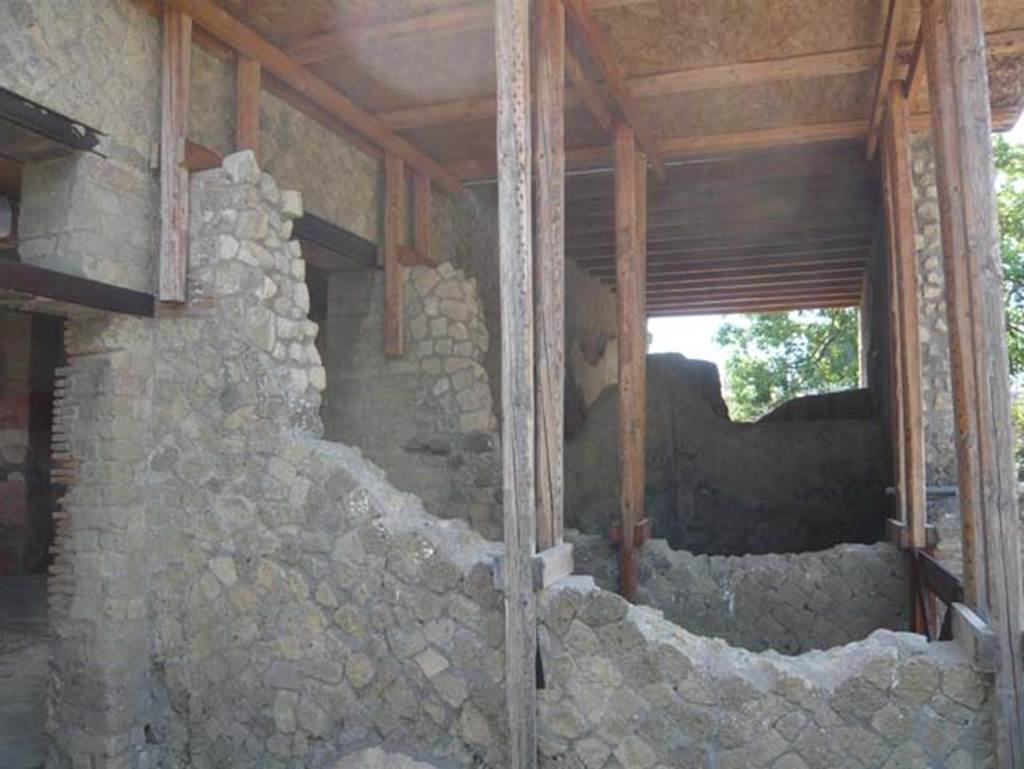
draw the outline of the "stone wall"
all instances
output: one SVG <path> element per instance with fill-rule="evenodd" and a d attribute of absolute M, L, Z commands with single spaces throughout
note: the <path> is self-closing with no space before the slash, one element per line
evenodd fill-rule
<path fill-rule="evenodd" d="M 866 640 L 837 649 L 789 658 L 734 649 L 721 641 L 697 637 L 668 622 L 654 609 L 628 605 L 622 598 L 598 589 L 588 577 L 562 581 L 541 596 L 541 645 L 547 686 L 541 697 L 541 766 L 628 767 L 827 769 L 834 767 L 994 767 L 991 679 L 972 671 L 952 644 L 927 644 L 923 637 L 879 631 Z"/>
<path fill-rule="evenodd" d="M 652 355 L 648 357 L 646 513 L 652 522 L 654 536 L 668 540 L 675 547 L 699 553 L 732 554 L 821 550 L 841 542 L 875 542 L 884 536 L 886 470 L 883 428 L 877 419 L 786 421 L 749 424 L 732 423 L 722 400 L 717 371 L 712 364 L 688 360 L 678 355 Z M 613 521 L 618 521 L 617 434 L 616 391 L 612 386 L 594 404 L 584 424 L 566 445 L 566 525 L 607 536 Z"/>
<path fill-rule="evenodd" d="M 399 492 L 353 448 L 317 440 L 322 379 L 313 324 L 302 319 L 308 305 L 299 250 L 287 238 L 300 206 L 242 152 L 194 179 L 189 304 L 156 319 L 102 318 L 72 321 L 57 413 L 60 438 L 76 477 L 67 497 L 53 586 L 57 643 L 51 678 L 50 766 L 329 767 L 346 755 L 409 754 L 431 765 L 499 768 L 507 765 L 503 686 L 503 614 L 491 571 L 501 545 L 485 541 L 462 522 L 436 519 L 413 497 Z M 542 766 L 624 766 L 758 766 L 791 752 L 818 767 L 843 745 L 870 767 L 908 755 L 989 761 L 988 683 L 944 645 L 925 647 L 904 636 L 877 636 L 860 646 L 787 662 L 773 656 L 758 657 L 689 635 L 585 581 L 569 580 L 542 597 L 542 643 L 547 684 L 541 699 Z"/>
<path fill-rule="evenodd" d="M 663 540 L 651 540 L 641 552 L 639 564 L 640 585 L 637 602 L 662 611 L 667 619 L 694 634 L 722 639 L 731 645 L 754 651 L 774 650 L 784 654 L 798 654 L 815 649 L 826 649 L 864 639 L 877 629 L 908 630 L 909 578 L 905 555 L 889 543 L 841 545 L 824 551 L 783 555 L 707 556 L 674 550 Z M 599 586 L 615 592 L 618 586 L 618 553 L 605 536 L 570 533 L 566 538 L 576 546 L 577 573 L 592 575 Z"/>
<path fill-rule="evenodd" d="M 606 387 L 617 384 L 618 377 L 617 328 L 617 301 L 610 288 L 580 269 L 571 258 L 566 263 L 566 433 L 571 436 L 584 421 L 589 410 Z"/>
<path fill-rule="evenodd" d="M 324 411 L 325 436 L 361 448 L 371 460 L 387 469 L 391 481 L 400 489 L 419 495 L 431 513 L 448 518 L 464 518 L 483 534 L 497 538 L 501 530 L 500 501 L 500 450 L 490 384 L 483 364 L 490 344 L 476 281 L 444 261 L 437 268 L 421 267 L 406 269 L 404 290 L 405 354 L 396 358 L 385 357 L 383 334 L 383 274 L 379 271 L 337 273 L 331 278 L 326 326 L 328 382 Z"/>

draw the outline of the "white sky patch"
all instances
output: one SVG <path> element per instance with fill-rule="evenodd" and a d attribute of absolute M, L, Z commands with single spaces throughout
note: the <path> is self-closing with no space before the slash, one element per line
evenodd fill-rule
<path fill-rule="evenodd" d="M 724 375 L 726 352 L 714 342 L 715 334 L 725 319 L 724 315 L 711 316 L 652 318 L 648 321 L 648 331 L 651 336 L 650 353 L 678 352 L 689 358 L 713 362 L 718 366 L 720 373 Z"/>

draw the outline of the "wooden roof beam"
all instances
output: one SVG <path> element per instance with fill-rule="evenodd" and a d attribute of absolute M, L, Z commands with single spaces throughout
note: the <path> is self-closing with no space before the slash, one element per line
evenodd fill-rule
<path fill-rule="evenodd" d="M 908 3 L 904 0 L 890 0 L 883 41 L 881 60 L 873 95 L 867 147 L 867 160 L 873 160 L 877 148 L 881 127 L 889 91 L 889 84 L 894 78 L 895 61 L 903 18 Z"/>
<path fill-rule="evenodd" d="M 389 153 L 402 159 L 418 171 L 430 177 L 449 192 L 459 194 L 465 191 L 459 180 L 445 168 L 404 139 L 398 136 L 380 120 L 354 103 L 343 94 L 311 71 L 209 0 L 167 0 L 168 5 L 193 18 L 195 22 L 245 56 L 257 62 L 266 70 Z"/>
<path fill-rule="evenodd" d="M 663 317 L 708 315 L 745 314 L 794 311 L 798 310 L 857 307 L 861 300 L 860 295 L 835 298 L 830 297 L 812 298 L 798 300 L 730 301 L 706 303 L 681 303 L 649 306 L 647 317 Z"/>
<path fill-rule="evenodd" d="M 623 72 L 602 32 L 590 15 L 586 0 L 563 0 L 567 15 L 593 62 L 599 70 L 618 110 L 626 122 L 633 129 L 638 144 L 647 157 L 649 163 L 659 178 L 665 179 L 665 166 L 653 134 L 641 118 L 637 104 L 628 86 Z"/>
<path fill-rule="evenodd" d="M 365 43 L 369 41 L 442 34 L 454 34 L 491 29 L 494 24 L 494 0 L 485 0 L 481 2 L 471 2 L 451 7 L 439 8 L 392 19 L 368 19 L 364 16 L 336 18 L 330 29 L 293 41 L 284 47 L 300 63 L 313 64 L 339 57 L 351 49 L 354 42 Z M 645 4 L 651 0 L 590 0 L 591 11 Z"/>

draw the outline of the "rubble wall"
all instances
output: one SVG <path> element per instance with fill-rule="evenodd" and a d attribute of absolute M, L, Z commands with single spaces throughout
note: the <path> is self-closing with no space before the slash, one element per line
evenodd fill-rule
<path fill-rule="evenodd" d="M 656 538 L 664 538 L 675 548 L 710 554 L 739 554 L 822 550 L 841 542 L 875 542 L 884 536 L 886 470 L 884 432 L 878 419 L 840 419 L 751 423 L 732 423 L 722 399 L 717 369 L 711 364 L 668 354 L 648 356 L 646 471 L 646 511 Z M 566 443 L 566 522 L 586 533 L 606 534 L 619 518 L 616 389 L 609 386 L 592 406 L 584 424 Z"/>
<path fill-rule="evenodd" d="M 781 555 L 707 556 L 672 549 L 665 540 L 652 540 L 640 551 L 638 603 L 663 611 L 665 618 L 694 634 L 722 639 L 733 646 L 755 651 L 771 650 L 790 655 L 834 647 L 864 639 L 878 629 L 909 630 L 910 579 L 905 555 L 890 543 L 841 545 L 822 551 Z M 605 536 L 568 532 L 567 539 L 575 544 L 577 573 L 591 575 L 600 587 L 616 592 L 618 585 L 618 553 Z"/>
<path fill-rule="evenodd" d="M 242 152 L 193 180 L 193 238 L 189 269 L 194 290 L 187 306 L 153 320 L 97 318 L 72 322 L 59 406 L 60 433 L 76 477 L 67 497 L 54 582 L 57 649 L 52 672 L 51 765 L 326 767 L 376 744 L 450 768 L 507 766 L 503 692 L 503 612 L 491 571 L 501 545 L 485 541 L 461 522 L 430 516 L 415 497 L 399 492 L 354 448 L 318 440 L 322 376 L 297 247 L 287 239 L 300 206 Z M 873 746 L 868 767 L 906 756 L 967 757 L 984 767 L 989 751 L 988 685 L 944 645 L 925 648 L 904 637 L 876 636 L 859 647 L 786 661 L 752 655 L 692 636 L 577 579 L 555 589 L 542 601 L 542 646 L 548 685 L 542 694 L 542 765 L 604 766 L 614 753 L 621 766 L 721 766 L 726 756 L 751 755 L 750 767 L 793 751 L 810 763 L 847 739 L 851 752 Z M 786 719 L 796 701 L 806 709 Z"/>

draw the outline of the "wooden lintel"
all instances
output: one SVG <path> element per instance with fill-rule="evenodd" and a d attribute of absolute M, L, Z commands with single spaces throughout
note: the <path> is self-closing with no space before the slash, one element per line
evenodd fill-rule
<path fill-rule="evenodd" d="M 403 307 L 403 289 L 404 273 L 400 257 L 401 237 L 403 221 L 403 203 L 405 196 L 405 185 L 404 164 L 401 158 L 388 154 L 385 159 L 385 203 L 383 237 L 384 299 L 384 350 L 386 355 L 392 357 L 401 356 L 404 352 Z"/>
<path fill-rule="evenodd" d="M 96 151 L 101 135 L 98 131 L 60 114 L 52 111 L 5 88 L 0 87 L 0 145 L 3 149 L 3 156 L 22 162 L 35 162 L 76 152 Z"/>
<path fill-rule="evenodd" d="M 244 56 L 238 56 L 236 66 L 236 150 L 248 149 L 253 151 L 258 161 L 260 157 L 260 113 L 261 69 L 259 62 Z"/>
<path fill-rule="evenodd" d="M 873 159 L 877 146 L 886 104 L 890 90 L 890 84 L 894 77 L 894 69 L 904 13 L 908 4 L 906 0 L 890 0 L 883 40 L 880 66 L 874 88 L 867 146 L 867 157 L 869 161 Z"/>
<path fill-rule="evenodd" d="M 220 167 L 223 161 L 222 155 L 212 149 L 189 139 L 185 141 L 184 167 L 191 172 L 198 172 Z"/>
<path fill-rule="evenodd" d="M 404 267 L 437 267 L 437 262 L 426 256 L 417 248 L 404 245 L 398 245 L 398 255 L 399 263 Z"/>
<path fill-rule="evenodd" d="M 191 17 L 199 25 L 234 48 L 240 55 L 259 63 L 263 69 L 298 91 L 306 98 L 339 119 L 387 152 L 401 158 L 412 167 L 429 176 L 445 189 L 455 194 L 463 194 L 465 190 L 460 181 L 441 165 L 395 133 L 377 118 L 360 107 L 339 91 L 210 0 L 167 0 L 166 7 Z"/>
<path fill-rule="evenodd" d="M 574 546 L 570 543 L 563 543 L 544 550 L 532 557 L 533 589 L 538 592 L 546 589 L 558 581 L 572 575 L 575 567 L 574 558 Z M 499 557 L 494 563 L 494 585 L 500 591 L 505 591 L 505 557 Z"/>
<path fill-rule="evenodd" d="M 627 83 L 623 72 L 601 30 L 591 17 L 585 0 L 562 0 L 568 17 L 594 63 L 599 69 L 621 115 L 633 130 L 637 141 L 658 177 L 664 180 L 666 172 L 655 137 L 641 117 L 639 109 Z"/>
<path fill-rule="evenodd" d="M 380 267 L 377 244 L 312 214 L 306 213 L 293 222 L 292 237 L 300 242 L 310 244 L 331 253 L 346 261 L 364 268 L 372 269 Z M 320 268 L 327 272 L 333 271 L 330 265 L 320 264 Z"/>
<path fill-rule="evenodd" d="M 950 608 L 952 612 L 952 627 L 954 640 L 971 663 L 974 670 L 983 673 L 996 673 L 998 656 L 998 638 L 991 628 L 980 616 L 964 603 L 953 603 Z"/>
<path fill-rule="evenodd" d="M 168 5 L 163 14 L 163 31 L 160 189 L 161 193 L 158 297 L 160 301 L 182 303 L 186 300 L 186 282 L 189 241 L 189 175 L 185 154 L 188 123 L 192 20 L 189 16 Z"/>

